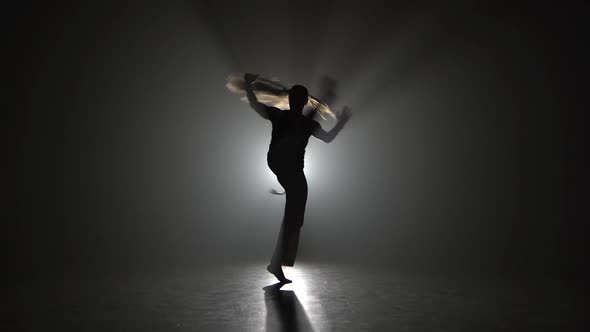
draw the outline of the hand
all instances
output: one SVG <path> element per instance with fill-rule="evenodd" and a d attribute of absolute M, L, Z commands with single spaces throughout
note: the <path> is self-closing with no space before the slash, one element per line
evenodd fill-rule
<path fill-rule="evenodd" d="M 247 84 L 251 84 L 257 79 L 258 75 L 259 74 L 245 73 L 244 75 L 244 79 L 246 83 Z"/>
<path fill-rule="evenodd" d="M 342 110 L 342 111 L 336 114 L 337 116 L 337 120 L 345 122 L 349 120 L 352 115 L 349 107 L 345 106 Z"/>

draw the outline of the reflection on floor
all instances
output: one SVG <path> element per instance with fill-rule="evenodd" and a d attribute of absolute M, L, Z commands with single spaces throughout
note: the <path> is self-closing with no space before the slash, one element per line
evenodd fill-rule
<path fill-rule="evenodd" d="M 394 331 L 495 331 L 499 330 L 538 331 L 542 330 L 577 331 L 583 319 L 581 295 L 564 283 L 548 282 L 506 282 L 475 280 L 443 279 L 430 276 L 403 275 L 390 270 L 370 270 L 347 266 L 299 263 L 293 268 L 286 268 L 285 273 L 294 283 L 284 285 L 276 284 L 277 280 L 265 270 L 265 262 L 235 266 L 226 266 L 179 272 L 164 272 L 157 274 L 112 275 L 93 279 L 51 280 L 21 283 L 19 289 L 19 330 L 30 331 L 117 331 L 357 331 L 361 330 Z"/>
<path fill-rule="evenodd" d="M 266 318 L 266 331 L 314 331 L 307 317 L 305 310 L 299 301 L 295 292 L 291 290 L 280 290 L 284 283 L 278 283 L 265 287 Z"/>

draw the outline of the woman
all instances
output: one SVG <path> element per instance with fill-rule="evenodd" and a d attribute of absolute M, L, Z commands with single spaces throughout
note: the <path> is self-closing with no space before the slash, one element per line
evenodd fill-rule
<path fill-rule="evenodd" d="M 303 224 L 308 189 L 306 179 L 303 171 L 305 150 L 311 135 L 327 143 L 332 141 L 350 118 L 350 112 L 346 107 L 338 116 L 338 124 L 329 132 L 324 131 L 318 123 L 309 117 L 303 116 L 302 112 L 309 99 L 308 91 L 304 86 L 296 85 L 291 88 L 288 95 L 290 109 L 285 111 L 259 103 L 252 87 L 258 76 L 246 73 L 244 77 L 246 94 L 251 107 L 263 118 L 272 121 L 272 136 L 267 157 L 267 164 L 285 190 L 286 196 L 286 202 L 284 216 L 274 252 L 267 270 L 278 278 L 280 282 L 287 283 L 292 281 L 285 277 L 281 265 L 293 266 L 297 252 L 300 230 Z M 315 115 L 317 109 L 310 113 Z"/>

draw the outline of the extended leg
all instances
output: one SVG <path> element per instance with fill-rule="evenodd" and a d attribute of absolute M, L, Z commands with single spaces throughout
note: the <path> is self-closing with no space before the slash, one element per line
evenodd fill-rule
<path fill-rule="evenodd" d="M 296 256 L 298 247 L 300 230 L 303 224 L 308 189 L 306 180 L 302 171 L 288 176 L 282 176 L 278 177 L 279 181 L 286 191 L 286 203 L 284 216 L 279 234 L 271 262 L 271 266 L 275 267 L 280 265 L 293 266 Z"/>
<path fill-rule="evenodd" d="M 273 255 L 270 263 L 267 267 L 267 271 L 273 274 L 280 282 L 288 283 L 292 281 L 288 279 L 284 276 L 281 265 L 282 258 L 285 251 L 284 246 L 285 241 L 284 238 L 284 220 L 280 229 L 279 234 Z"/>

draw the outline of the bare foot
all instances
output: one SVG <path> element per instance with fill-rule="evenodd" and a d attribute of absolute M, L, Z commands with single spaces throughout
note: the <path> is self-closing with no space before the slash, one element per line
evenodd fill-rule
<path fill-rule="evenodd" d="M 274 275 L 281 283 L 291 283 L 292 281 L 286 278 L 280 265 L 276 266 L 274 266 L 271 264 L 270 263 L 267 267 L 267 271 Z"/>

